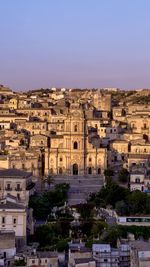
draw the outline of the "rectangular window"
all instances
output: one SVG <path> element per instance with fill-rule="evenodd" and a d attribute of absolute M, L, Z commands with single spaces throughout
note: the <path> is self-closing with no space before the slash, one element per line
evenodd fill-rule
<path fill-rule="evenodd" d="M 13 218 L 13 224 L 16 224 L 17 223 L 17 219 L 15 218 Z"/>
<path fill-rule="evenodd" d="M 10 189 L 10 184 L 11 183 L 7 184 L 7 189 Z"/>
<path fill-rule="evenodd" d="M 17 184 L 17 190 L 21 189 L 20 188 L 20 184 Z"/>
<path fill-rule="evenodd" d="M 6 222 L 5 217 L 2 217 L 2 224 L 6 224 L 4 223 Z"/>

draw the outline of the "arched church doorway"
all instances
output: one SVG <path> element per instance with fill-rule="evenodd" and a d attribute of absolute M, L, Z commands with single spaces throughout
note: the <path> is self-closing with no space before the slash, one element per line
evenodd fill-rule
<path fill-rule="evenodd" d="M 92 168 L 90 166 L 88 169 L 88 174 L 91 175 L 92 173 Z"/>
<path fill-rule="evenodd" d="M 75 162 L 75 164 L 73 164 L 73 175 L 78 175 L 78 166 Z"/>

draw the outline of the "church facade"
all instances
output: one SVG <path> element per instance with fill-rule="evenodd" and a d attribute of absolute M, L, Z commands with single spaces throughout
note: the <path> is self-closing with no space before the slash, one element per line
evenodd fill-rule
<path fill-rule="evenodd" d="M 77 103 L 71 105 L 68 113 L 64 119 L 63 129 L 63 133 L 60 135 L 51 136 L 50 148 L 45 149 L 45 175 L 51 174 L 52 175 L 98 175 L 102 174 L 107 165 L 107 148 L 101 148 L 100 145 L 99 138 L 90 138 L 89 133 L 89 129 L 91 126 L 91 121 L 83 107 Z M 94 139 L 94 143 L 90 141 Z"/>

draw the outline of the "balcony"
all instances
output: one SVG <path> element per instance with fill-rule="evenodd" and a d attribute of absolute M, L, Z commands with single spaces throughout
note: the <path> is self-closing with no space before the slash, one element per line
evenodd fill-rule
<path fill-rule="evenodd" d="M 15 191 L 22 191 L 22 188 L 18 188 L 20 187 L 16 188 L 15 187 Z"/>
<path fill-rule="evenodd" d="M 5 190 L 8 191 L 12 191 L 12 188 L 8 187 L 6 187 Z"/>
<path fill-rule="evenodd" d="M 134 184 L 132 185 L 144 185 L 144 182 L 142 182 L 138 181 L 140 182 L 132 181 L 131 180 L 130 185 Z"/>
<path fill-rule="evenodd" d="M 141 127 L 141 130 L 145 130 L 145 131 L 150 129 L 148 128 L 150 127 Z"/>

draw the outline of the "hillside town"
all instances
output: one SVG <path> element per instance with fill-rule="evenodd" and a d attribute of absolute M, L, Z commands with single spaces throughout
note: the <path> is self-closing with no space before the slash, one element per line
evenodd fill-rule
<path fill-rule="evenodd" d="M 85 89 L 50 88 L 33 90 L 22 92 L 13 92 L 10 88 L 0 85 L 0 266 L 34 266 L 55 267 L 59 266 L 80 267 L 125 267 L 150 266 L 150 170 L 150 91 L 146 89 L 128 91 L 117 88 Z"/>

